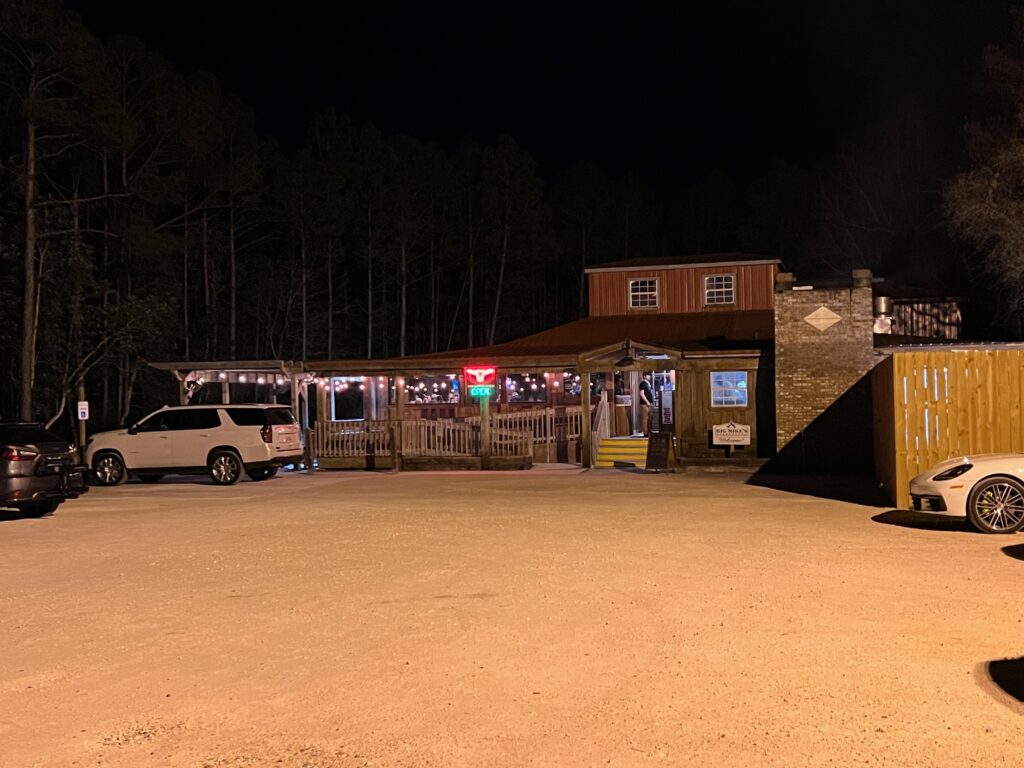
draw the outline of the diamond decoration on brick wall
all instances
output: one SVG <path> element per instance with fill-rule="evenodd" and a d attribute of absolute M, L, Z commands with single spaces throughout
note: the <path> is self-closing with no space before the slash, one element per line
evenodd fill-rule
<path fill-rule="evenodd" d="M 841 316 L 823 306 L 803 318 L 805 321 L 820 331 L 824 331 L 836 324 L 842 319 Z"/>

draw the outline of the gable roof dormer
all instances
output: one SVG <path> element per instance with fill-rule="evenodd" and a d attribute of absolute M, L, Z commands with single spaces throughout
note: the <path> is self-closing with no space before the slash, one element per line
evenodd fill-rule
<path fill-rule="evenodd" d="M 775 274 L 781 270 L 781 260 L 763 255 L 735 252 L 654 258 L 638 258 L 587 267 L 590 316 L 623 315 L 645 313 L 680 313 L 772 309 Z"/>

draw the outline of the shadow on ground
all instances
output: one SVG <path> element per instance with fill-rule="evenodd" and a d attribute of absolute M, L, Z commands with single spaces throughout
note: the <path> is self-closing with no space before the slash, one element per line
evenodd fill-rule
<path fill-rule="evenodd" d="M 1024 561 L 1024 544 L 1016 544 L 1014 545 L 1010 545 L 1002 548 L 1003 553 L 1012 558 Z"/>
<path fill-rule="evenodd" d="M 848 502 L 867 506 L 882 507 L 888 506 L 889 502 L 882 487 L 873 477 L 856 475 L 845 476 L 778 474 L 762 471 L 758 471 L 747 480 L 747 484 L 826 499 Z"/>
<path fill-rule="evenodd" d="M 930 514 L 904 510 L 893 510 L 872 516 L 872 521 L 883 524 L 921 530 L 977 534 L 981 534 L 969 524 L 965 518 Z"/>
<path fill-rule="evenodd" d="M 22 520 L 45 519 L 52 517 L 54 513 L 49 513 L 44 515 L 34 514 L 30 514 L 23 511 L 16 510 L 0 509 L 0 523 L 7 522 L 12 522 Z"/>
<path fill-rule="evenodd" d="M 992 683 L 1002 692 L 1008 695 L 1017 701 L 1024 703 L 1024 657 L 989 661 L 985 666 L 985 670 Z"/>

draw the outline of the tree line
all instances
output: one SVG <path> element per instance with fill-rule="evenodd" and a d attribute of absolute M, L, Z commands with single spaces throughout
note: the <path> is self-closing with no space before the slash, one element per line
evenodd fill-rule
<path fill-rule="evenodd" d="M 57 0 L 0 0 L 0 146 L 0 355 L 9 377 L 0 394 L 0 417 L 67 419 L 77 392 L 84 386 L 101 423 L 124 423 L 137 402 L 146 360 L 287 359 L 386 357 L 493 344 L 584 315 L 586 266 L 631 257 L 742 250 L 778 255 L 792 268 L 847 270 L 855 266 L 913 274 L 958 267 L 936 178 L 950 169 L 925 139 L 931 128 L 912 111 L 899 114 L 860 141 L 846 146 L 825 166 L 808 170 L 779 161 L 756 183 L 739 188 L 727 176 L 713 173 L 653 184 L 636 174 L 609 175 L 596 164 L 579 163 L 545 179 L 531 155 L 510 136 L 440 147 L 407 135 L 388 135 L 335 111 L 313 115 L 301 145 L 283 148 L 257 130 L 253 113 L 205 74 L 184 75 L 137 39 L 122 37 L 101 41 Z"/>

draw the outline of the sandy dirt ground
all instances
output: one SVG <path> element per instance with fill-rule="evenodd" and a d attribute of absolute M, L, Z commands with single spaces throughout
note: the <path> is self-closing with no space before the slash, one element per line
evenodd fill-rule
<path fill-rule="evenodd" d="M 223 489 L 195 480 L 94 490 L 46 519 L 0 521 L 0 766 L 50 766 L 350 768 L 356 766 L 1019 766 L 1024 764 L 1024 709 L 986 680 L 984 662 L 1024 654 L 1024 561 L 1015 557 L 1024 538 L 975 535 L 955 523 L 921 528 L 872 521 L 886 510 L 747 485 L 742 472 L 654 475 L 549 470 L 520 473 L 297 474 Z"/>

